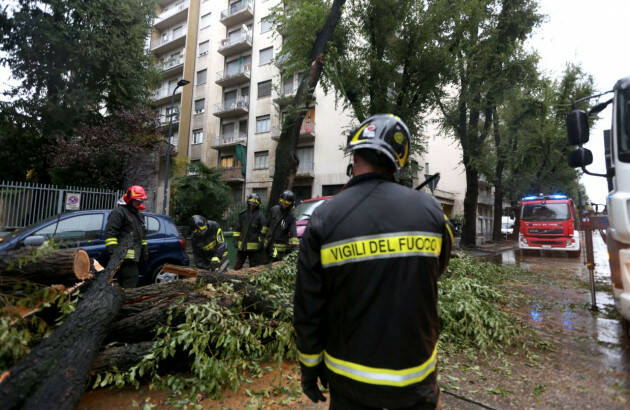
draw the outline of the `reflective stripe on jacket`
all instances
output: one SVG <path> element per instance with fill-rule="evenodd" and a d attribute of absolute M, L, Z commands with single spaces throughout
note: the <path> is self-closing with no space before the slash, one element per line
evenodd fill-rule
<path fill-rule="evenodd" d="M 287 252 L 287 245 L 292 246 L 298 245 L 298 242 L 295 216 L 290 208 L 283 211 L 279 204 L 271 208 L 269 224 L 268 222 L 267 231 L 265 239 L 266 244 L 272 245 L 272 248 L 278 252 Z"/>
<path fill-rule="evenodd" d="M 376 174 L 354 177 L 344 190 L 327 201 L 315 210 L 303 236 L 299 255 L 294 310 L 294 319 L 300 362 L 309 367 L 323 362 L 328 370 L 330 386 L 372 407 L 404 407 L 425 399 L 431 400 L 437 390 L 436 371 L 439 325 L 437 313 L 437 279 L 446 268 L 452 242 L 447 221 L 438 202 L 427 194 L 404 187 Z"/>
<path fill-rule="evenodd" d="M 125 259 L 132 260 L 138 263 L 142 256 L 147 256 L 147 250 L 146 231 L 144 221 L 144 216 L 136 210 L 129 206 L 123 205 L 113 209 L 109 216 L 105 231 L 105 245 L 111 251 L 118 246 L 123 237 L 130 235 L 133 237 L 133 245 L 126 254 Z"/>
<path fill-rule="evenodd" d="M 252 213 L 249 209 L 242 211 L 239 215 L 239 230 L 233 235 L 237 239 L 237 250 L 242 251 L 255 251 L 259 250 L 261 245 L 263 236 L 266 232 L 266 220 L 260 209 L 255 209 Z"/>
<path fill-rule="evenodd" d="M 207 225 L 197 229 L 193 232 L 191 240 L 192 246 L 194 263 L 196 267 L 203 269 L 209 269 L 211 262 L 219 262 L 223 258 L 223 254 L 226 248 L 225 242 L 222 230 L 218 223 L 208 219 Z"/>

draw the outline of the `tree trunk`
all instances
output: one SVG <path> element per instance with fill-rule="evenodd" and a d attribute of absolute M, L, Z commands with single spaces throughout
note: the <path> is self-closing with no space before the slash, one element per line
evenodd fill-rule
<path fill-rule="evenodd" d="M 0 384 L 0 396 L 6 409 L 24 408 L 31 409 L 49 409 L 53 402 L 56 409 L 74 409 L 85 389 L 89 373 L 94 357 L 106 335 L 109 323 L 115 318 L 122 304 L 123 294 L 119 287 L 111 284 L 111 276 L 117 271 L 131 243 L 131 238 L 122 241 L 121 245 L 113 254 L 106 268 L 98 274 L 74 312 L 70 314 L 59 328 L 10 369 L 8 378 Z"/>
<path fill-rule="evenodd" d="M 268 204 L 276 204 L 281 194 L 295 178 L 298 162 L 296 152 L 301 126 L 316 87 L 319 81 L 323 67 L 323 60 L 327 50 L 327 46 L 341 17 L 341 9 L 346 0 L 334 0 L 324 25 L 319 31 L 311 49 L 309 65 L 306 76 L 301 82 L 294 97 L 291 105 L 294 109 L 289 110 L 282 125 L 282 129 L 276 149 L 274 177 Z"/>
<path fill-rule="evenodd" d="M 493 227 L 493 240 L 498 241 L 503 239 L 502 229 L 503 203 L 504 192 L 503 187 L 503 171 L 505 164 L 505 159 L 506 155 L 504 146 L 501 140 L 501 135 L 499 127 L 499 120 L 496 107 L 493 107 L 493 130 L 496 154 L 497 158 L 495 167 L 494 184 L 495 189 L 494 198 Z"/>
<path fill-rule="evenodd" d="M 465 165 L 466 179 L 466 192 L 464 202 L 464 222 L 462 235 L 461 239 L 462 245 L 472 247 L 476 245 L 476 227 L 478 195 L 479 175 L 476 169 L 470 165 Z"/>
<path fill-rule="evenodd" d="M 26 280 L 46 285 L 59 284 L 69 285 L 88 278 L 84 275 L 89 274 L 91 268 L 87 254 L 84 250 L 68 249 L 55 250 L 50 253 L 27 247 L 8 252 L 0 256 L 0 286 L 10 285 L 15 282 Z"/>
<path fill-rule="evenodd" d="M 123 370 L 128 369 L 137 364 L 142 360 L 145 355 L 151 352 L 154 341 L 146 341 L 144 342 L 122 346 L 117 346 L 106 349 L 98 353 L 92 365 L 91 374 L 97 374 L 111 371 L 115 368 L 122 371 Z"/>

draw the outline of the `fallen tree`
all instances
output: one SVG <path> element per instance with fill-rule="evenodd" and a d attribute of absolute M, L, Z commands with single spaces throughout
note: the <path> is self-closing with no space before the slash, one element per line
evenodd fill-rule
<path fill-rule="evenodd" d="M 93 268 L 89 256 L 83 249 L 55 249 L 23 247 L 17 250 L 8 252 L 0 255 L 0 274 L 2 286 L 11 285 L 17 282 L 26 281 L 48 285 L 56 284 L 71 285 L 78 281 L 88 279 Z"/>
<path fill-rule="evenodd" d="M 131 243 L 131 237 L 121 240 L 121 245 L 112 256 L 106 268 L 97 274 L 94 280 L 89 285 L 84 297 L 74 312 L 70 314 L 59 328 L 10 369 L 7 376 L 0 385 L 0 394 L 4 408 L 12 409 L 17 408 L 41 409 L 50 408 L 50 403 L 55 403 L 55 409 L 74 409 L 85 389 L 93 359 L 106 335 L 108 326 L 116 316 L 123 302 L 123 294 L 119 287 L 111 284 L 111 279 L 118 270 Z"/>

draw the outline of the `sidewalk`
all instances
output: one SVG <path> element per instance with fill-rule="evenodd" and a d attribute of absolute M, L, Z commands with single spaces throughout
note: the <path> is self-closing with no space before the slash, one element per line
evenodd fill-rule
<path fill-rule="evenodd" d="M 485 243 L 474 247 L 462 247 L 457 244 L 454 248 L 452 253 L 457 254 L 464 252 L 468 255 L 476 258 L 481 257 L 485 257 L 497 254 L 509 250 L 518 249 L 518 242 L 515 240 L 511 240 L 502 240 L 497 242 L 491 241 Z"/>

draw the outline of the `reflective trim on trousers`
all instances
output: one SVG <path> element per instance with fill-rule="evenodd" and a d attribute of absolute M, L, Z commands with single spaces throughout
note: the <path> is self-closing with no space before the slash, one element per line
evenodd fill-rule
<path fill-rule="evenodd" d="M 308 367 L 312 367 L 316 366 L 320 363 L 322 362 L 324 356 L 324 352 L 321 352 L 317 354 L 306 354 L 298 351 L 298 358 L 301 363 Z"/>
<path fill-rule="evenodd" d="M 422 381 L 434 371 L 436 366 L 437 344 L 432 354 L 428 360 L 418 366 L 410 368 L 398 370 L 379 368 L 374 368 L 335 358 L 324 352 L 324 360 L 327 367 L 333 372 L 357 381 L 369 384 L 402 387 L 417 383 Z"/>

